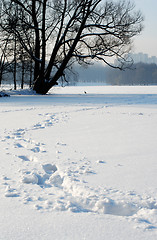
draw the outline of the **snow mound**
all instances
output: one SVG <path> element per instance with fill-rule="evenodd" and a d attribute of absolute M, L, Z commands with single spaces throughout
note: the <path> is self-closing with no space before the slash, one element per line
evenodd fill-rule
<path fill-rule="evenodd" d="M 32 89 L 28 89 L 30 88 L 26 89 L 12 90 L 10 91 L 10 95 L 37 95 L 35 91 Z"/>
<path fill-rule="evenodd" d="M 0 97 L 9 97 L 9 94 L 6 93 L 2 91 L 0 91 Z"/>
<path fill-rule="evenodd" d="M 34 173 L 30 173 L 30 174 L 23 176 L 22 182 L 28 184 L 32 183 L 33 184 L 38 184 L 38 176 Z"/>

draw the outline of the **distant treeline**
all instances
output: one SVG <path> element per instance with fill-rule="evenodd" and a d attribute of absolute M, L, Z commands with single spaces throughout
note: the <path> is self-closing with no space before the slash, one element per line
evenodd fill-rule
<path fill-rule="evenodd" d="M 78 74 L 78 78 L 73 81 L 69 84 L 73 84 L 77 82 L 83 82 L 88 83 L 86 82 L 97 83 L 101 83 L 109 85 L 157 85 L 157 65 L 155 64 L 150 64 L 144 63 L 140 62 L 142 63 L 137 63 L 133 65 L 133 66 L 129 68 L 124 70 L 124 71 L 99 64 L 95 64 L 85 69 L 78 66 L 75 67 L 75 69 Z"/>
<path fill-rule="evenodd" d="M 126 69 L 123 71 L 106 66 L 97 63 L 86 68 L 81 67 L 77 65 L 75 65 L 73 74 L 68 78 L 68 85 L 74 85 L 79 83 L 77 82 L 86 83 L 91 83 L 111 85 L 157 85 L 157 64 L 138 63 L 134 64 L 130 69 Z M 24 65 L 17 63 L 16 66 L 16 81 L 17 85 L 23 88 L 23 84 L 31 86 L 32 82 L 32 65 L 26 61 Z M 14 77 L 14 68 L 12 62 L 6 69 L 3 73 L 3 79 L 2 83 L 7 84 L 12 84 Z M 61 82 L 58 84 L 62 84 Z"/>
<path fill-rule="evenodd" d="M 77 81 L 80 82 L 105 82 L 106 75 L 106 71 L 107 69 L 104 65 L 96 63 L 92 65 L 87 66 L 89 67 L 84 67 L 77 65 L 75 65 L 74 70 L 77 74 Z"/>
<path fill-rule="evenodd" d="M 106 71 L 105 80 L 107 84 L 112 85 L 157 85 L 157 65 L 155 64 L 139 63 L 135 63 L 130 69 L 126 69 L 125 71 L 114 69 L 107 67 Z"/>

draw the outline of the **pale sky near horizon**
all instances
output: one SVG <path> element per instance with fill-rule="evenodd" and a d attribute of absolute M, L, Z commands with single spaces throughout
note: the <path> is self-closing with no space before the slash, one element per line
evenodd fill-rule
<path fill-rule="evenodd" d="M 144 22 L 144 28 L 140 35 L 135 37 L 134 40 L 134 47 L 133 49 L 135 53 L 141 52 L 146 53 L 150 56 L 156 56 L 157 58 L 157 0 L 131 0 L 135 3 L 136 7 L 135 9 L 140 10 L 143 14 L 145 19 Z"/>

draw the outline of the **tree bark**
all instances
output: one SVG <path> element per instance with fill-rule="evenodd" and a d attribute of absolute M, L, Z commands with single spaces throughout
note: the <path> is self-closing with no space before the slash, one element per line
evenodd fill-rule
<path fill-rule="evenodd" d="M 14 44 L 14 62 L 13 73 L 14 85 L 14 89 L 15 91 L 17 87 L 16 86 L 16 74 L 17 60 L 17 44 L 16 37 L 15 35 Z"/>
<path fill-rule="evenodd" d="M 40 38 L 39 29 L 36 13 L 36 0 L 32 0 L 32 19 L 34 24 L 35 32 L 35 55 L 36 61 L 35 59 L 34 74 L 34 79 L 36 79 L 38 77 L 40 69 Z"/>

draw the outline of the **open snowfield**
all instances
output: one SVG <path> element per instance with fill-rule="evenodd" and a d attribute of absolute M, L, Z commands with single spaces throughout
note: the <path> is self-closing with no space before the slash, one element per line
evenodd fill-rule
<path fill-rule="evenodd" d="M 51 90 L 51 94 L 45 96 L 31 95 L 31 91 L 12 91 L 11 97 L 0 98 L 0 240 L 107 240 L 157 240 L 157 86 L 149 87 L 115 87 L 105 86 L 85 87 L 67 87 L 63 88 L 57 87 Z"/>

